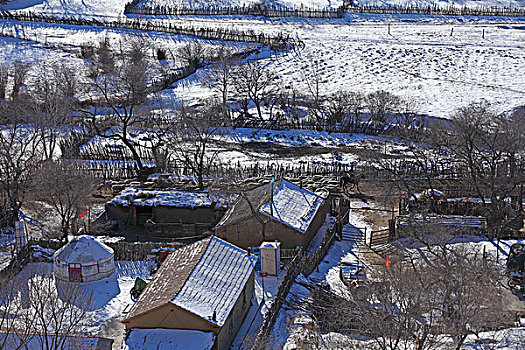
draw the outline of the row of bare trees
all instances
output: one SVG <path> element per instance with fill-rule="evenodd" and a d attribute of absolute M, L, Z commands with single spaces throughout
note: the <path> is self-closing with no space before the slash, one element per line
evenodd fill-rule
<path fill-rule="evenodd" d="M 283 85 L 278 75 L 268 64 L 261 61 L 249 61 L 243 64 L 235 64 L 226 53 L 218 58 L 218 62 L 210 69 L 202 75 L 202 81 L 220 97 L 224 110 L 234 117 L 234 125 L 240 126 L 247 125 L 266 126 L 272 128 L 305 126 L 322 130 L 348 132 L 383 133 L 387 127 L 397 124 L 411 125 L 417 122 L 418 112 L 418 104 L 413 100 L 403 98 L 386 91 L 376 91 L 368 94 L 351 91 L 337 91 L 326 94 L 321 91 L 321 73 L 318 60 L 314 60 L 303 73 L 306 90 L 300 92 L 292 86 Z M 253 107 L 257 111 L 254 117 L 250 111 Z"/>

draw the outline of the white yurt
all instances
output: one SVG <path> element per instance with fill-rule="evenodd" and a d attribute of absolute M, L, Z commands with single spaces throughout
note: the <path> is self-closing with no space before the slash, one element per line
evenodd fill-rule
<path fill-rule="evenodd" d="M 99 280 L 112 275 L 115 269 L 113 249 L 98 241 L 93 237 L 86 235 L 76 237 L 63 247 L 55 252 L 54 257 L 54 273 L 56 278 L 64 281 L 79 282 L 86 282 Z"/>

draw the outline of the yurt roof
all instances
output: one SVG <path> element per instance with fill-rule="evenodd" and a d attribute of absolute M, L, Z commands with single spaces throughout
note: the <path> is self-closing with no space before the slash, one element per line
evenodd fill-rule
<path fill-rule="evenodd" d="M 62 261 L 74 263 L 84 263 L 102 260 L 110 257 L 114 255 L 113 249 L 98 241 L 93 237 L 86 235 L 73 238 L 70 242 L 60 249 L 54 254 L 54 258 Z"/>

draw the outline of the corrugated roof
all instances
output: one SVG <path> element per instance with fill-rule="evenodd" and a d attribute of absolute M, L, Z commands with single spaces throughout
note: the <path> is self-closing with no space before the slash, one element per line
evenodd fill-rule
<path fill-rule="evenodd" d="M 129 319 L 161 306 L 170 302 L 173 298 L 180 290 L 206 250 L 211 238 L 207 238 L 179 249 L 172 253 L 166 258 L 152 281 L 151 281 L 130 310 L 125 319 Z"/>
<path fill-rule="evenodd" d="M 245 251 L 217 237 L 213 237 L 210 242 L 206 251 L 180 291 L 171 302 L 176 305 L 220 326 L 224 324 L 252 273 L 257 259 Z M 215 312 L 215 319 L 212 318 Z"/>

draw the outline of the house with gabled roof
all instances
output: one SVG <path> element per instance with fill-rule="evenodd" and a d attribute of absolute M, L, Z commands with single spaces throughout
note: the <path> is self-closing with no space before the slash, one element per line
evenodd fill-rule
<path fill-rule="evenodd" d="M 195 330 L 209 333 L 213 336 L 216 349 L 227 349 L 234 339 L 249 309 L 254 287 L 254 270 L 257 259 L 246 251 L 216 237 L 209 237 L 184 247 L 170 254 L 122 321 L 128 329 L 170 329 Z"/>
<path fill-rule="evenodd" d="M 283 179 L 274 183 L 270 182 L 257 187 L 240 195 L 232 207 L 230 207 L 215 228 L 216 235 L 240 247 L 245 248 L 260 246 L 263 241 L 279 241 L 283 249 L 292 249 L 298 246 L 306 247 L 322 225 L 329 210 L 329 200 L 315 193 L 305 189 L 289 181 Z"/>

